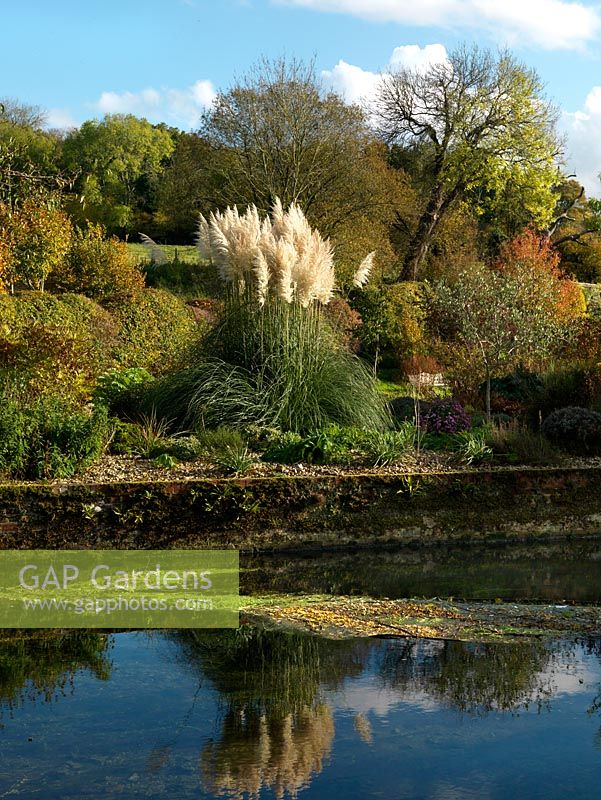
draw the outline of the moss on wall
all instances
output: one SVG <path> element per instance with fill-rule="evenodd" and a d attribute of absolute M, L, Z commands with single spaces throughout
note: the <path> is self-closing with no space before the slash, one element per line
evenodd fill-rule
<path fill-rule="evenodd" d="M 107 548 L 234 547 L 244 550 L 299 549 L 392 542 L 425 544 L 453 540 L 483 540 L 601 534 L 601 469 L 534 469 L 396 476 L 361 475 L 300 477 L 281 476 L 262 478 L 107 484 L 0 484 L 0 548 L 30 548 L 103 547 Z"/>

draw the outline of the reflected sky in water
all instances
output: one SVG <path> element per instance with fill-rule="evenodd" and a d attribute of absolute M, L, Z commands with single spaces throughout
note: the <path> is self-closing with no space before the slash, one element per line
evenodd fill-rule
<path fill-rule="evenodd" d="M 215 797 L 392 798 L 591 798 L 597 796 L 601 763 L 599 695 L 601 679 L 601 641 L 481 645 L 455 642 L 395 640 L 332 642 L 247 628 L 240 632 L 130 633 L 79 639 L 66 635 L 58 647 L 39 646 L 32 636 L 0 644 L 0 797 L 41 798 L 211 798 Z"/>

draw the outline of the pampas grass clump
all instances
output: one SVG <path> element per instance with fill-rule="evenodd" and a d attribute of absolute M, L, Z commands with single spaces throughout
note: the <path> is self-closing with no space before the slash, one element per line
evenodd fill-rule
<path fill-rule="evenodd" d="M 240 427 L 252 424 L 304 433 L 331 423 L 384 430 L 390 425 L 389 417 L 370 370 L 342 344 L 321 310 L 334 294 L 335 276 L 331 244 L 311 228 L 299 207 L 292 205 L 286 212 L 276 200 L 270 218 L 262 219 L 254 205 L 241 215 L 235 207 L 200 220 L 198 245 L 202 257 L 215 264 L 227 289 L 224 315 L 217 326 L 205 337 L 196 350 L 188 368 L 157 383 L 152 399 L 159 413 L 178 418 L 184 426 L 197 428 Z M 360 286 L 367 281 L 373 258 L 371 253 L 359 267 L 354 281 Z"/>

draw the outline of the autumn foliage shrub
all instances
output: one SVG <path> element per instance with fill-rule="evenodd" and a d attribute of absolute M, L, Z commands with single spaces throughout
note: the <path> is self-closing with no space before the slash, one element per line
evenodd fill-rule
<path fill-rule="evenodd" d="M 360 348 L 360 341 L 358 337 L 358 330 L 362 323 L 360 314 L 350 306 L 348 302 L 344 299 L 339 297 L 334 297 L 325 308 L 325 312 L 326 316 L 340 336 L 341 342 L 347 348 L 356 353 Z"/>
<path fill-rule="evenodd" d="M 566 275 L 560 268 L 560 254 L 554 249 L 549 237 L 540 234 L 530 227 L 504 245 L 501 249 L 496 267 L 505 273 L 516 277 L 526 284 L 536 284 L 536 291 L 533 295 L 538 303 L 545 302 L 554 310 L 558 323 L 566 325 L 582 318 L 586 311 L 586 301 L 583 291 L 577 282 Z"/>
<path fill-rule="evenodd" d="M 70 219 L 52 199 L 27 198 L 22 204 L 13 209 L 4 204 L 0 204 L 0 238 L 4 243 L 0 249 L 0 278 L 4 284 L 11 288 L 21 285 L 31 289 L 44 290 L 47 280 L 54 270 L 60 268 L 70 248 L 73 231 Z"/>
<path fill-rule="evenodd" d="M 29 398 L 57 394 L 76 400 L 87 401 L 92 397 L 99 376 L 113 369 L 142 368 L 158 375 L 174 365 L 198 330 L 190 310 L 182 301 L 169 293 L 156 290 L 143 290 L 129 297 L 121 297 L 111 308 L 103 307 L 88 297 L 68 293 L 57 296 L 44 292 L 21 292 L 15 295 L 0 294 L 0 383 L 11 385 L 23 396 Z"/>
<path fill-rule="evenodd" d="M 426 313 L 420 284 L 408 281 L 389 286 L 369 286 L 363 289 L 353 291 L 351 295 L 351 305 L 360 315 L 363 324 L 357 329 L 357 336 L 361 345 L 361 352 L 375 361 L 381 361 L 383 366 L 397 366 L 404 360 L 420 353 L 425 345 L 425 333 Z"/>
<path fill-rule="evenodd" d="M 403 360 L 401 365 L 403 372 L 407 377 L 422 374 L 439 374 L 442 370 L 440 364 L 434 357 L 425 355 L 418 354 Z"/>
<path fill-rule="evenodd" d="M 519 368 L 509 374 L 491 379 L 491 405 L 493 413 L 511 416 L 523 416 L 540 402 L 544 394 L 545 383 L 542 377 L 538 374 L 524 369 Z M 479 388 L 480 398 L 485 398 L 486 386 L 483 382 Z"/>
<path fill-rule="evenodd" d="M 83 296 L 66 294 L 59 297 L 39 292 L 22 292 L 16 295 L 0 295 L 0 380 L 15 387 L 26 396 L 34 397 L 56 393 L 73 398 L 87 399 L 92 392 L 97 376 L 111 365 L 118 338 L 117 326 L 109 313 L 91 300 Z"/>
<path fill-rule="evenodd" d="M 144 275 L 131 261 L 126 243 L 120 241 L 114 237 L 107 238 L 102 225 L 90 225 L 86 230 L 75 232 L 69 249 L 64 259 L 53 271 L 49 284 L 54 291 L 76 292 L 102 302 L 116 296 L 129 295 L 144 287 Z"/>
<path fill-rule="evenodd" d="M 191 341 L 198 336 L 199 328 L 189 307 L 179 298 L 167 291 L 156 289 L 144 289 L 127 296 L 116 297 L 106 305 L 118 326 L 119 343 L 115 353 L 115 360 L 120 367 L 137 367 L 146 369 L 155 374 L 162 374 L 176 366 Z"/>

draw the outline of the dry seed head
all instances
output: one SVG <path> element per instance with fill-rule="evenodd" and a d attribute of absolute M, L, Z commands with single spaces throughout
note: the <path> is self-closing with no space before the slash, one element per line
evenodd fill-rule
<path fill-rule="evenodd" d="M 139 233 L 141 241 L 145 249 L 148 253 L 153 263 L 157 265 L 161 265 L 166 263 L 167 259 L 166 255 L 157 243 L 150 237 L 143 233 Z"/>
<path fill-rule="evenodd" d="M 205 258 L 209 257 L 218 267 L 222 280 L 240 285 L 253 285 L 256 289 L 258 301 L 262 306 L 271 294 L 289 303 L 296 301 L 307 307 L 315 300 L 326 305 L 332 297 L 335 287 L 335 277 L 332 248 L 329 240 L 324 240 L 317 230 L 312 230 L 300 207 L 293 204 L 285 211 L 280 200 L 276 198 L 270 217 L 262 220 L 255 205 L 251 206 L 241 215 L 235 205 L 222 212 L 211 213 L 208 223 L 201 215 L 197 240 L 200 254 Z M 354 279 L 366 281 L 373 262 L 373 252 L 361 264 Z"/>
<path fill-rule="evenodd" d="M 297 258 L 297 254 L 292 244 L 284 239 L 280 239 L 276 241 L 274 278 L 275 276 L 277 281 L 276 292 L 278 297 L 288 303 L 293 302 L 295 293 L 294 269 Z"/>
<path fill-rule="evenodd" d="M 259 305 L 263 306 L 268 298 L 269 282 L 269 268 L 267 260 L 261 250 L 257 249 L 255 257 L 255 266 L 254 271 L 257 287 L 257 294 Z"/>
<path fill-rule="evenodd" d="M 212 260 L 212 256 L 210 238 L 210 229 L 209 222 L 201 213 L 199 216 L 199 222 L 196 237 L 196 246 L 198 250 L 200 258 L 203 260 Z"/>
<path fill-rule="evenodd" d="M 368 281 L 374 263 L 375 251 L 371 251 L 363 260 L 359 266 L 354 276 L 353 283 L 355 287 L 363 287 Z"/>

